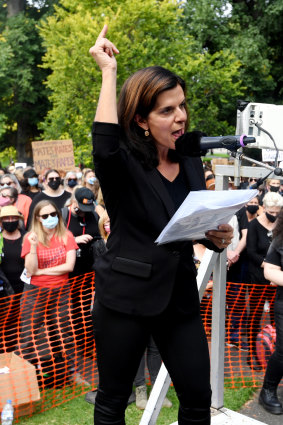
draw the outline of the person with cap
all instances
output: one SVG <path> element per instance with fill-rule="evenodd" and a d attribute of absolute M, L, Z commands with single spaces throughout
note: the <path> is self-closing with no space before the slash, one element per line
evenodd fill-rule
<path fill-rule="evenodd" d="M 16 329 L 20 308 L 20 295 L 22 293 L 24 285 L 20 278 L 24 268 L 24 261 L 21 257 L 21 250 L 24 233 L 24 220 L 23 215 L 19 212 L 15 206 L 10 205 L 1 207 L 0 216 L 0 224 L 1 228 L 0 239 L 0 295 L 2 299 L 2 308 L 7 301 L 7 315 L 4 327 L 4 336 L 5 350 L 12 351 L 16 348 L 18 342 Z M 19 294 L 9 298 L 6 297 L 14 294 Z"/>
<path fill-rule="evenodd" d="M 38 174 L 36 172 L 33 168 L 29 168 L 25 170 L 23 174 L 23 178 L 20 182 L 20 183 L 22 187 L 22 193 L 23 193 L 28 196 L 32 199 L 41 191 L 39 184 Z"/>
<path fill-rule="evenodd" d="M 69 207 L 62 208 L 62 215 L 67 227 L 73 234 L 78 245 L 75 267 L 72 273 L 70 273 L 70 278 L 82 275 L 93 271 L 94 255 L 93 248 L 93 244 L 102 239 L 101 238 L 98 227 L 98 216 L 94 209 L 95 201 L 93 192 L 89 189 L 81 186 L 75 188 L 69 202 Z M 90 310 L 92 299 L 92 289 L 89 283 L 88 279 L 84 279 L 80 286 L 74 284 L 71 293 L 73 315 L 72 316 L 78 349 L 79 352 L 89 351 L 93 354 L 93 333 L 92 326 L 87 326 L 83 333 L 82 330 L 82 315 L 91 324 Z"/>

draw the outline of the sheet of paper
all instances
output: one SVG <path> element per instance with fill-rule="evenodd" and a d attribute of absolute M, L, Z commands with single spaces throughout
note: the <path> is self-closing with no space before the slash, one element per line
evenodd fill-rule
<path fill-rule="evenodd" d="M 196 240 L 205 238 L 205 233 L 209 230 L 217 229 L 219 225 L 228 223 L 235 213 L 258 194 L 258 190 L 232 190 L 214 191 L 204 190 L 200 191 L 190 192 L 182 204 L 160 234 L 155 242 L 161 244 L 181 240 Z"/>

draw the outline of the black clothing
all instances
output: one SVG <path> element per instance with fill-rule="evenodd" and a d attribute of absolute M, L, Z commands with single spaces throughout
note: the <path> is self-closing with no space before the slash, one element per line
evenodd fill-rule
<path fill-rule="evenodd" d="M 19 279 L 22 273 L 24 268 L 24 260 L 21 256 L 22 243 L 23 239 L 23 234 L 17 240 L 11 240 L 4 238 L 3 251 L 4 256 L 3 256 L 1 264 L 1 268 L 4 273 L 12 286 L 15 293 L 21 293 L 24 287 L 24 283 Z"/>
<path fill-rule="evenodd" d="M 264 380 L 263 388 L 276 388 L 280 382 L 283 376 L 283 286 L 278 285 L 276 289 L 276 296 L 274 305 L 274 309 L 276 332 L 276 344 L 274 352 L 270 358 L 268 363 Z M 272 243 L 269 249 L 265 259 L 266 263 L 270 263 L 281 267 L 281 270 L 283 270 L 283 243 L 278 243 L 278 240 L 275 239 Z"/>
<path fill-rule="evenodd" d="M 248 327 L 247 325 L 249 340 L 249 348 L 250 356 L 256 356 L 256 342 L 257 336 L 261 328 L 261 318 L 266 298 L 270 303 L 270 312 L 271 324 L 274 320 L 274 314 L 272 298 L 272 292 L 266 291 L 266 296 L 262 298 L 262 288 L 258 285 L 269 285 L 269 281 L 265 279 L 263 268 L 261 265 L 264 260 L 271 242 L 272 232 L 267 229 L 259 223 L 258 219 L 256 218 L 249 223 L 247 239 L 247 250 L 249 261 L 249 273 L 250 285 L 248 286 L 249 298 L 249 306 Z"/>
<path fill-rule="evenodd" d="M 160 173 L 159 174 L 170 196 L 173 201 L 175 208 L 175 210 L 177 210 L 185 199 L 188 194 L 189 190 L 189 185 L 187 181 L 186 180 L 186 176 L 183 168 L 180 164 L 180 171 L 176 178 L 171 182 L 167 179 Z"/>
<path fill-rule="evenodd" d="M 63 193 L 59 196 L 49 196 L 45 193 L 44 192 L 40 192 L 34 197 L 30 206 L 28 220 L 27 225 L 27 229 L 28 229 L 31 223 L 32 215 L 35 205 L 39 202 L 43 200 L 47 200 L 53 202 L 58 208 L 60 210 L 64 207 L 67 200 L 71 197 L 71 193 L 67 192 L 68 191 L 63 191 Z"/>
<path fill-rule="evenodd" d="M 188 313 L 198 309 L 199 301 L 195 278 L 196 271 L 193 259 L 193 253 L 192 242 L 177 242 L 172 244 L 158 245 L 154 242 L 175 211 L 175 205 L 157 169 L 148 170 L 143 167 L 119 140 L 120 127 L 116 124 L 107 124 L 98 122 L 93 125 L 94 159 L 96 174 L 100 182 L 107 211 L 109 215 L 111 224 L 111 232 L 107 242 L 108 251 L 96 261 L 96 295 L 101 303 L 109 308 L 126 313 L 138 315 L 151 316 L 161 313 L 169 304 L 173 291 L 174 286 L 179 289 L 179 293 L 175 295 L 175 299 L 181 299 L 183 305 L 187 301 L 186 309 Z M 202 164 L 200 157 L 180 156 L 180 165 L 184 170 L 188 191 L 206 189 Z M 183 278 L 186 284 L 179 285 L 175 280 L 177 272 L 181 268 L 184 273 Z M 201 240 L 205 245 L 217 251 L 221 251 L 208 240 Z M 182 294 L 182 290 L 186 285 L 186 293 Z"/>
<path fill-rule="evenodd" d="M 72 213 L 69 208 L 62 208 L 62 213 L 65 223 L 67 227 L 72 233 L 75 237 L 80 236 L 84 234 L 90 234 L 94 239 L 100 238 L 100 235 L 98 227 L 98 222 L 99 218 L 97 212 L 91 213 L 85 213 L 84 218 L 78 216 Z M 91 241 L 86 244 L 82 243 L 78 244 L 79 248 L 79 256 L 77 255 L 75 266 L 73 272 L 69 274 L 69 278 L 90 272 L 94 269 L 92 268 L 94 260 L 91 246 L 93 241 Z"/>
<path fill-rule="evenodd" d="M 261 265 L 265 257 L 271 242 L 272 235 L 272 231 L 270 231 L 260 224 L 259 219 L 254 219 L 249 223 L 247 239 L 247 252 L 249 259 L 249 268 L 250 282 L 257 284 L 270 284 L 264 277 L 263 269 Z"/>
<path fill-rule="evenodd" d="M 144 317 L 129 315 L 108 309 L 96 300 L 93 312 L 94 331 L 97 351 L 97 361 L 99 372 L 99 385 L 95 405 L 95 424 L 107 424 L 124 425 L 124 410 L 127 406 L 127 402 L 132 390 L 132 386 L 138 367 L 151 333 L 172 380 L 181 405 L 178 418 L 179 425 L 185 425 L 197 423 L 201 425 L 210 425 L 210 400 L 211 392 L 209 382 L 210 368 L 208 348 L 201 318 L 199 314 L 192 316 L 185 316 L 177 312 L 173 314 L 171 308 L 154 317 Z"/>
<path fill-rule="evenodd" d="M 191 190 L 206 189 L 201 159 L 180 154 L 180 174 L 172 183 L 162 177 L 157 169 L 146 169 L 119 140 L 120 127 L 116 124 L 94 123 L 93 130 L 94 156 L 95 171 L 101 185 L 106 208 L 110 218 L 111 232 L 107 242 L 108 251 L 96 261 L 96 298 L 93 313 L 99 377 L 99 386 L 96 399 L 95 416 L 95 424 L 99 425 L 103 423 L 124 425 L 124 413 L 138 367 L 150 337 L 152 335 L 162 358 L 174 383 L 180 402 L 178 421 L 180 425 L 191 424 L 195 421 L 202 425 L 209 425 L 210 418 L 209 353 L 199 311 L 199 299 L 196 281 L 196 271 L 193 259 L 192 241 L 178 242 L 170 244 L 158 245 L 154 242 L 177 208 Z M 221 251 L 206 239 L 200 242 L 217 251 Z"/>

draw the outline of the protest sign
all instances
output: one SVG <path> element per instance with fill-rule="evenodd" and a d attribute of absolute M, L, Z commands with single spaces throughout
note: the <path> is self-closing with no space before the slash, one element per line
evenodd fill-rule
<path fill-rule="evenodd" d="M 32 146 L 34 167 L 37 173 L 40 173 L 44 170 L 48 168 L 67 171 L 74 169 L 75 165 L 73 149 L 73 144 L 72 140 L 51 140 L 49 141 L 44 141 L 32 142 Z"/>

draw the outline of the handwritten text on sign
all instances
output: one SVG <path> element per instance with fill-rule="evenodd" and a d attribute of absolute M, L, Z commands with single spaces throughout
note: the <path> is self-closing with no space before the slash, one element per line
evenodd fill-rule
<path fill-rule="evenodd" d="M 33 158 L 35 170 L 39 173 L 48 168 L 55 169 L 62 169 L 67 171 L 73 169 L 75 165 L 73 150 L 73 144 L 72 140 L 52 140 L 48 141 L 44 141 L 32 142 Z"/>

